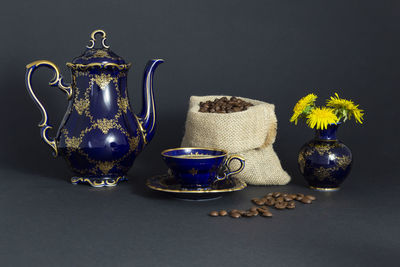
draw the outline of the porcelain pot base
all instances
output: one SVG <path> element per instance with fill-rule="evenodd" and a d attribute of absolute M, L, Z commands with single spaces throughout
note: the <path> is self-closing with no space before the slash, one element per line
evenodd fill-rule
<path fill-rule="evenodd" d="M 121 177 L 72 177 L 71 179 L 71 183 L 74 184 L 82 183 L 91 185 L 93 187 L 111 187 L 116 186 L 118 182 L 122 181 L 126 181 L 128 179 L 124 176 L 119 176 Z"/>
<path fill-rule="evenodd" d="M 319 187 L 309 186 L 312 190 L 323 192 L 332 192 L 340 190 L 340 187 L 336 187 L 330 188 Z"/>

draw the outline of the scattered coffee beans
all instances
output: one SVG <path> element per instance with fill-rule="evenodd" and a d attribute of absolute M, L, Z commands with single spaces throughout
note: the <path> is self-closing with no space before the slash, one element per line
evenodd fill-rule
<path fill-rule="evenodd" d="M 247 108 L 254 105 L 239 98 L 233 97 L 232 96 L 229 100 L 226 96 L 221 98 L 217 98 L 213 101 L 200 102 L 200 105 L 199 112 L 218 113 L 229 113 L 243 111 L 249 109 Z"/>
<path fill-rule="evenodd" d="M 278 210 L 290 209 L 294 209 L 296 206 L 295 200 L 296 200 L 304 204 L 311 204 L 317 197 L 310 195 L 305 195 L 300 193 L 296 194 L 290 194 L 278 192 L 273 193 L 269 193 L 262 198 L 253 198 L 251 201 L 256 205 L 247 210 L 241 210 L 235 209 L 228 211 L 224 210 L 216 211 L 212 211 L 208 214 L 213 217 L 224 216 L 228 215 L 233 218 L 248 217 L 254 217 L 259 215 L 263 217 L 272 217 L 273 215 L 269 210 L 268 206 L 273 207 Z"/>
<path fill-rule="evenodd" d="M 215 217 L 219 216 L 219 213 L 216 211 L 211 211 L 209 214 L 210 216 Z"/>
<path fill-rule="evenodd" d="M 313 201 L 316 200 L 316 197 L 311 195 L 307 195 L 306 197 Z"/>
<path fill-rule="evenodd" d="M 228 212 L 226 210 L 222 210 L 220 211 L 219 212 L 219 216 L 224 216 L 228 215 Z"/>
<path fill-rule="evenodd" d="M 261 212 L 261 216 L 266 217 L 272 217 L 273 215 L 271 212 L 267 211 L 262 213 Z"/>
<path fill-rule="evenodd" d="M 240 214 L 235 212 L 236 213 L 232 213 L 229 215 L 233 218 L 239 218 L 242 216 Z"/>
<path fill-rule="evenodd" d="M 250 211 L 255 212 L 253 211 L 258 211 L 259 208 L 255 207 L 253 207 L 249 209 Z"/>
<path fill-rule="evenodd" d="M 312 200 L 307 197 L 302 197 L 304 198 L 300 201 L 305 204 L 309 204 L 312 203 Z"/>

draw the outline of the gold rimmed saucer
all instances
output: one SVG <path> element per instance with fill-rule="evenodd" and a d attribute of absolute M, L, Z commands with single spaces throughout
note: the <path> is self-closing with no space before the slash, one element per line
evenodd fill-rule
<path fill-rule="evenodd" d="M 176 197 L 181 199 L 192 200 L 206 200 L 213 199 L 221 197 L 221 193 L 226 193 L 238 191 L 242 190 L 247 187 L 246 183 L 238 179 L 233 177 L 223 180 L 215 182 L 210 188 L 202 189 L 186 189 L 181 187 L 181 186 L 172 175 L 165 174 L 163 175 L 153 176 L 147 180 L 146 185 L 150 188 L 157 191 L 168 193 Z"/>

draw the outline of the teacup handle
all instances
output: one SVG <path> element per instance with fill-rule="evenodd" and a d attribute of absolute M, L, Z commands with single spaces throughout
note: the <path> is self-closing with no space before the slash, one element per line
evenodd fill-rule
<path fill-rule="evenodd" d="M 223 180 L 227 178 L 232 175 L 238 174 L 239 173 L 244 169 L 245 165 L 245 159 L 238 155 L 230 155 L 226 160 L 224 164 L 227 168 L 228 171 L 224 171 L 224 175 L 223 177 L 219 177 L 218 174 L 216 178 L 219 182 L 219 180 Z M 232 160 L 237 160 L 239 161 L 241 165 L 240 166 L 237 170 L 231 171 L 230 172 L 229 166 Z"/>

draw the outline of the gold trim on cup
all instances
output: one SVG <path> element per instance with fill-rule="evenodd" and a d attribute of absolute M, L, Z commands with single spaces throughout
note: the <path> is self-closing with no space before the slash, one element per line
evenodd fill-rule
<path fill-rule="evenodd" d="M 215 151 L 222 152 L 225 154 L 218 155 L 212 156 L 214 155 L 208 155 L 203 157 L 193 158 L 184 158 L 187 159 L 206 159 L 215 158 L 224 157 L 228 155 L 228 152 L 224 150 L 220 149 L 211 148 L 199 147 L 182 147 L 178 148 L 175 148 L 163 150 L 161 153 L 162 156 L 171 158 L 182 159 L 182 155 L 177 156 L 169 155 L 165 155 L 166 152 L 181 150 L 191 149 L 192 150 L 196 149 L 198 150 L 202 150 Z"/>

